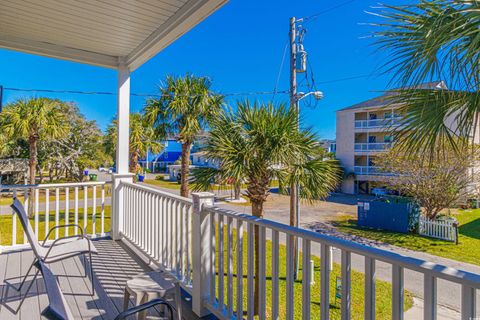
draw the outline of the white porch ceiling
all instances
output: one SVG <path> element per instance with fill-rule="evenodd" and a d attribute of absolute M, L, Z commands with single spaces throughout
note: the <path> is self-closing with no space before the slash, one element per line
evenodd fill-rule
<path fill-rule="evenodd" d="M 41 55 L 112 68 L 116 68 L 121 64 L 126 64 L 130 70 L 134 70 L 215 11 L 228 0 L 61 0 L 0 0 L 0 47 Z"/>

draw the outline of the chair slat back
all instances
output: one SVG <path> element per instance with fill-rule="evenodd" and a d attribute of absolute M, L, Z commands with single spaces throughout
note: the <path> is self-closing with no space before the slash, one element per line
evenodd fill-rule
<path fill-rule="evenodd" d="M 11 207 L 17 214 L 21 223 L 22 227 L 33 250 L 36 257 L 40 259 L 40 253 L 42 249 L 32 228 L 29 221 L 28 216 L 22 203 L 15 197 Z"/>

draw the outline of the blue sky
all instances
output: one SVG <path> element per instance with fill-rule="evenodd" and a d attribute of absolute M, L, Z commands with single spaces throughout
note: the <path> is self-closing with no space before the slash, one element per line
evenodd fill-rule
<path fill-rule="evenodd" d="M 168 74 L 182 75 L 187 72 L 211 77 L 215 89 L 222 93 L 273 91 L 275 86 L 288 36 L 288 25 L 290 16 L 305 17 L 327 10 L 347 1 L 331 0 L 318 1 L 306 0 L 232 0 L 222 8 L 132 74 L 132 92 L 143 93 L 154 93 L 158 84 Z M 380 91 L 386 89 L 389 77 L 377 75 L 336 82 L 332 80 L 375 74 L 386 57 L 386 53 L 375 53 L 369 35 L 373 28 L 363 23 L 374 21 L 374 17 L 364 13 L 378 2 L 367 0 L 357 0 L 320 15 L 314 20 L 305 25 L 307 29 L 304 44 L 309 57 L 309 63 L 318 89 L 324 92 L 325 97 L 314 109 L 306 103 L 301 103 L 304 125 L 312 126 L 321 138 L 335 138 L 335 111 L 339 109 L 378 95 Z M 0 83 L 5 87 L 23 88 L 114 92 L 116 88 L 116 71 L 107 69 L 9 51 L 0 49 Z M 116 96 L 65 94 L 51 94 L 5 91 L 4 102 L 8 103 L 19 97 L 38 96 L 48 96 L 77 102 L 82 112 L 90 119 L 94 119 L 104 129 L 116 112 Z M 288 90 L 288 55 L 280 75 L 278 90 Z M 140 110 L 145 102 L 143 97 L 132 97 L 132 111 Z M 288 95 L 278 93 L 274 99 L 278 102 L 288 102 Z M 273 99 L 272 95 L 249 96 L 250 99 Z M 242 99 L 246 96 L 228 97 L 228 102 L 233 105 L 237 99 Z M 299 82 L 305 77 L 299 76 Z"/>

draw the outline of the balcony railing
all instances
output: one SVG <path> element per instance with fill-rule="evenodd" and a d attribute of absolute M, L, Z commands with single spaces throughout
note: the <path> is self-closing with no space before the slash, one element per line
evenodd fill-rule
<path fill-rule="evenodd" d="M 352 255 L 362 256 L 364 260 L 364 278 L 363 315 L 353 315 L 367 319 L 375 319 L 376 283 L 375 272 L 377 261 L 391 265 L 392 301 L 392 319 L 403 319 L 404 307 L 404 270 L 412 270 L 423 275 L 424 315 L 427 319 L 435 319 L 437 310 L 437 280 L 445 281 L 457 284 L 462 288 L 461 303 L 462 320 L 476 317 L 476 294 L 480 286 L 480 275 L 462 271 L 323 234 L 236 212 L 213 207 L 213 194 L 204 193 L 192 194 L 192 200 L 122 180 L 113 194 L 115 222 L 111 234 L 120 234 L 122 240 L 133 248 L 141 258 L 154 266 L 170 270 L 181 281 L 183 288 L 191 294 L 193 311 L 199 315 L 214 314 L 220 319 L 254 319 L 254 299 L 258 299 L 259 319 L 271 318 L 294 319 L 295 311 L 294 297 L 301 297 L 301 313 L 303 319 L 317 318 L 328 319 L 330 311 L 330 263 L 333 258 L 330 248 L 337 248 L 341 255 L 341 319 L 352 318 Z M 312 268 L 320 267 L 320 314 L 313 314 L 311 307 L 312 292 L 310 275 Z M 301 290 L 294 290 L 295 278 L 294 249 L 297 240 L 302 253 L 302 264 Z M 320 266 L 312 266 L 310 261 L 314 254 L 320 257 Z M 258 249 L 259 270 L 255 276 L 255 253 Z M 85 186 L 69 185 L 69 188 L 92 188 L 96 185 L 86 184 Z M 259 278 L 258 295 L 255 295 L 255 277 Z M 287 256 L 281 259 L 280 250 L 285 245 Z M 272 276 L 268 278 L 272 289 L 267 288 L 267 274 Z M 280 278 L 281 270 L 285 270 L 285 280 Z M 286 281 L 285 291 L 281 286 L 281 281 Z M 281 306 L 281 301 L 286 301 L 285 309 Z M 246 282 L 237 280 L 245 278 Z M 254 244 L 257 238 L 258 247 Z"/>
<path fill-rule="evenodd" d="M 402 117 L 398 116 L 397 117 L 389 118 L 376 119 L 366 120 L 355 120 L 355 128 L 374 128 L 383 127 L 387 128 L 393 125 L 399 124 L 400 121 Z"/>
<path fill-rule="evenodd" d="M 355 166 L 354 169 L 354 173 L 358 175 L 386 175 L 386 173 L 382 172 L 378 167 L 372 166 Z"/>
<path fill-rule="evenodd" d="M 364 152 L 372 152 L 383 151 L 388 149 L 392 146 L 392 142 L 385 142 L 383 143 L 355 143 L 354 145 L 354 149 L 355 151 Z"/>

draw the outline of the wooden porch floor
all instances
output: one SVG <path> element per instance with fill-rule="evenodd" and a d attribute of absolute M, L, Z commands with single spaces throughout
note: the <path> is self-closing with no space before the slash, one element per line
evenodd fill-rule
<path fill-rule="evenodd" d="M 93 257 L 94 263 L 94 278 L 96 291 L 93 297 L 89 293 L 91 283 L 89 278 L 84 277 L 84 263 L 82 258 L 78 257 L 55 263 L 50 265 L 52 272 L 57 275 L 63 292 L 72 311 L 75 319 L 113 319 L 122 310 L 123 302 L 123 294 L 126 282 L 131 276 L 151 269 L 132 252 L 127 246 L 120 242 L 107 239 L 93 241 L 100 254 Z M 33 259 L 31 249 L 0 254 L 0 319 L 4 320 L 15 319 L 33 320 L 42 318 L 39 313 L 48 305 L 48 301 L 43 283 L 43 279 L 39 278 L 33 285 L 31 291 L 18 314 L 13 313 L 20 301 L 20 295 L 12 286 L 16 287 L 21 280 L 21 276 L 25 274 Z M 191 304 L 184 298 L 183 310 L 185 319 L 199 319 L 191 311 Z M 28 286 L 28 280 L 24 288 Z M 25 289 L 21 289 L 24 295 Z"/>

